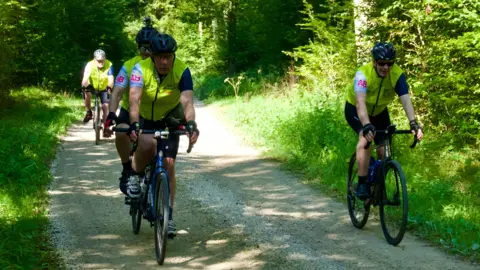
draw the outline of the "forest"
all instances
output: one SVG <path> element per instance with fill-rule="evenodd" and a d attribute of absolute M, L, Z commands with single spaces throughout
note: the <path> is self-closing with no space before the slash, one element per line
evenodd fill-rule
<path fill-rule="evenodd" d="M 18 121 L 37 121 L 22 114 L 20 107 L 39 111 L 30 117 L 46 112 L 41 108 L 57 105 L 65 109 L 52 109 L 34 125 L 48 136 L 57 133 L 82 114 L 81 107 L 73 105 L 72 100 L 80 97 L 79 90 L 83 68 L 97 48 L 104 49 L 117 74 L 124 62 L 137 54 L 134 38 L 145 16 L 150 16 L 157 29 L 173 36 L 179 44 L 178 56 L 189 65 L 192 72 L 196 97 L 208 104 L 225 107 L 232 122 L 241 130 L 252 135 L 249 142 L 266 150 L 267 155 L 283 162 L 292 170 L 301 171 L 307 182 L 342 200 L 345 196 L 346 161 L 355 149 L 356 139 L 344 118 L 345 92 L 352 86 L 356 68 L 371 60 L 370 49 L 376 41 L 389 41 L 397 48 L 397 63 L 405 72 L 417 119 L 424 129 L 425 140 L 413 150 L 408 148 L 411 137 L 396 140 L 396 153 L 408 178 L 409 198 L 409 231 L 450 252 L 478 260 L 480 243 L 480 85 L 477 81 L 480 75 L 480 2 L 476 0 L 262 0 L 75 0 L 65 1 L 43 0 L 0 0 L 0 90 L 1 148 L 7 153 L 18 153 L 0 161 L 0 236 L 13 235 L 0 244 L 0 264 L 19 263 L 31 254 L 30 265 L 47 265 L 52 259 L 48 245 L 39 251 L 37 247 L 44 241 L 45 211 L 31 211 L 45 206 L 46 194 L 35 190 L 44 189 L 50 179 L 45 164 L 54 157 L 54 149 L 33 155 L 22 139 L 32 141 L 26 133 L 10 141 L 11 132 Z M 391 106 L 392 121 L 405 128 L 409 123 L 397 98 Z M 5 250 L 19 236 L 32 235 L 22 241 L 25 250 L 16 255 Z M 55 140 L 43 141 L 39 132 L 37 146 L 47 148 L 55 144 Z M 42 226 L 40 233 L 21 223 L 26 220 Z M 31 175 L 35 168 L 42 171 L 41 181 Z M 17 211 L 25 207 L 30 211 Z"/>

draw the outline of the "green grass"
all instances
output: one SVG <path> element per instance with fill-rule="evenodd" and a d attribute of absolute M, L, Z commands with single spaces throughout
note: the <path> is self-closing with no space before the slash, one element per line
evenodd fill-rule
<path fill-rule="evenodd" d="M 307 183 L 320 188 L 340 200 L 345 200 L 347 161 L 356 147 L 357 137 L 344 119 L 344 98 L 332 95 L 326 99 L 320 92 L 304 92 L 298 91 L 286 96 L 271 96 L 260 95 L 236 102 L 234 98 L 223 98 L 212 103 L 224 107 L 228 118 L 234 122 L 241 134 L 248 134 L 247 141 L 266 150 L 265 155 L 281 161 L 289 169 L 302 172 Z M 463 255 L 464 257 L 480 261 L 480 152 L 478 146 L 456 146 L 443 134 L 431 129 L 431 127 L 424 127 L 425 135 L 423 142 L 414 149 L 409 148 L 413 138 L 409 136 L 395 136 L 394 141 L 395 157 L 401 164 L 406 175 L 409 195 L 409 230 L 442 247 L 445 251 Z M 398 106 L 394 106 L 391 110 L 392 121 L 400 128 L 409 128 L 403 110 Z"/>
<path fill-rule="evenodd" d="M 12 104 L 6 108 L 0 109 L 0 157 L 0 269 L 46 269 L 58 268 L 58 261 L 46 231 L 48 224 L 46 209 L 48 202 L 48 195 L 45 189 L 51 179 L 49 165 L 55 156 L 58 140 L 56 135 L 64 133 L 71 122 L 81 117 L 81 104 L 79 100 L 65 95 L 53 94 L 45 90 L 31 87 L 12 91 L 10 95 Z"/>

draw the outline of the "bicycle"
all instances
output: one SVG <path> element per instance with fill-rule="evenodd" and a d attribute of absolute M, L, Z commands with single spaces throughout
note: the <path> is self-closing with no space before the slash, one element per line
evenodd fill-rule
<path fill-rule="evenodd" d="M 166 246 L 168 234 L 168 227 L 170 200 L 170 190 L 168 173 L 163 166 L 163 153 L 160 149 L 162 139 L 167 139 L 170 134 L 179 135 L 186 135 L 187 132 L 184 126 L 180 126 L 178 130 L 173 131 L 169 131 L 168 128 L 156 130 L 141 130 L 141 134 L 154 134 L 154 137 L 157 141 L 157 150 L 149 165 L 144 169 L 144 177 L 140 183 L 141 192 L 139 199 L 132 199 L 125 196 L 125 204 L 130 205 L 129 213 L 131 216 L 133 233 L 138 235 L 141 225 L 142 217 L 150 222 L 150 227 L 154 227 L 155 249 L 157 264 L 162 265 L 164 261 L 166 252 Z M 114 128 L 114 132 L 128 132 L 128 128 Z M 130 158 L 132 158 L 137 146 L 135 142 L 130 152 Z M 186 153 L 190 153 L 193 146 L 189 139 L 189 145 Z"/>
<path fill-rule="evenodd" d="M 100 95 L 100 91 L 94 89 L 93 86 L 90 85 L 86 87 L 82 87 L 81 90 L 84 94 L 88 92 L 92 93 L 95 97 L 93 112 L 93 128 L 95 131 L 95 144 L 98 145 L 100 141 L 100 130 L 103 129 L 102 125 L 101 116 L 102 106 L 100 100 L 101 99 Z"/>
<path fill-rule="evenodd" d="M 392 142 L 394 134 L 411 134 L 412 130 L 397 130 L 395 125 L 391 125 L 384 130 L 377 130 L 376 133 L 382 133 L 386 135 L 384 144 L 375 146 L 377 148 L 385 146 L 385 156 L 383 160 L 377 160 L 371 157 L 368 172 L 367 186 L 370 193 L 370 197 L 364 201 L 359 200 L 355 195 L 357 172 L 356 152 L 354 152 L 349 162 L 347 181 L 347 200 L 349 213 L 353 226 L 359 229 L 363 228 L 367 222 L 370 212 L 370 206 L 379 206 L 380 214 L 380 219 L 383 233 L 388 243 L 394 246 L 398 245 L 403 239 L 406 228 L 408 216 L 408 196 L 405 176 L 399 163 L 393 159 L 393 146 Z M 387 226 L 386 216 L 389 208 L 393 208 L 393 219 L 400 219 L 400 223 L 397 234 Z M 410 148 L 414 148 L 419 140 L 414 135 L 414 141 Z M 390 172 L 393 172 L 393 183 L 389 183 L 388 178 Z M 369 142 L 365 148 L 369 148 L 370 144 Z M 358 210 L 355 206 L 359 206 Z"/>

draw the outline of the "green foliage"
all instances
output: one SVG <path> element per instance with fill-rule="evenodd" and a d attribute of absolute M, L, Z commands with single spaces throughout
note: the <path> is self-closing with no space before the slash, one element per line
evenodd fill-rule
<path fill-rule="evenodd" d="M 227 115 L 242 134 L 248 134 L 245 139 L 265 151 L 265 155 L 283 161 L 288 168 L 303 173 L 306 181 L 341 199 L 345 198 L 347 162 L 355 148 L 358 138 L 348 125 L 343 114 L 344 99 L 329 98 L 319 95 L 319 90 L 311 93 L 305 91 L 289 92 L 288 96 L 277 97 L 270 95 L 253 97 L 247 101 L 236 102 L 232 100 L 224 106 L 228 106 Z M 426 133 L 425 142 L 412 149 L 408 148 L 412 141 L 410 136 L 398 136 L 394 138 L 395 157 L 400 161 L 407 178 L 409 197 L 409 230 L 443 247 L 448 251 L 461 254 L 477 260 L 480 259 L 478 245 L 480 241 L 480 210 L 477 206 L 480 202 L 479 192 L 480 182 L 480 150 L 471 148 L 456 149 L 443 143 L 443 136 Z M 407 128 L 403 113 L 392 113 L 394 123 L 398 124 L 400 128 Z"/>
<path fill-rule="evenodd" d="M 134 56 L 133 43 L 123 32 L 124 20 L 128 18 L 131 1 L 126 0 L 118 1 L 87 1 L 83 0 L 65 1 L 44 0 L 35 2 L 23 0 L 24 1 L 9 1 L 0 4 L 0 32 L 4 38 L 0 43 L 1 54 L 0 59 L 8 59 L 8 61 L 2 61 L 0 65 L 1 80 L 2 86 L 33 84 L 47 86 L 57 89 L 79 86 L 84 66 L 92 57 L 93 51 L 98 48 L 104 49 L 107 54 L 107 58 L 113 61 L 117 71 L 121 66 L 121 60 Z"/>
<path fill-rule="evenodd" d="M 372 44 L 377 40 L 390 40 L 396 45 L 400 63 L 408 77 L 417 114 L 425 125 L 424 142 L 412 150 L 408 147 L 411 142 L 410 136 L 397 136 L 394 141 L 395 157 L 400 161 L 407 177 L 409 196 L 409 230 L 443 247 L 446 251 L 464 255 L 476 260 L 480 259 L 480 212 L 479 206 L 480 168 L 480 152 L 474 143 L 478 141 L 478 86 L 476 82 L 478 54 L 478 2 L 458 1 L 376 1 L 371 13 L 367 36 Z M 315 12 L 309 3 L 305 2 L 305 21 L 298 25 L 314 34 L 308 44 L 286 53 L 298 62 L 294 72 L 301 79 L 295 88 L 288 88 L 279 84 L 271 88 L 273 80 L 267 82 L 247 70 L 246 80 L 240 84 L 239 91 L 243 96 L 247 93 L 262 94 L 241 100 L 229 99 L 219 101 L 228 106 L 228 114 L 240 131 L 249 135 L 245 139 L 264 150 L 266 155 L 282 160 L 291 169 L 303 172 L 308 182 L 341 198 L 345 197 L 347 161 L 355 147 L 357 137 L 345 121 L 343 114 L 344 98 L 343 94 L 350 87 L 356 65 L 353 32 L 351 28 L 350 9 L 349 5 L 324 5 L 322 15 Z M 222 75 L 215 75 L 213 79 L 206 76 L 201 84 L 201 97 L 211 100 L 233 95 L 232 91 L 220 83 Z M 398 101 L 389 108 L 394 122 L 402 128 L 407 128 L 404 113 Z M 464 139 L 473 144 L 464 144 Z"/>
<path fill-rule="evenodd" d="M 2 156 L 0 162 L 0 225 L 0 268 L 37 269 L 57 268 L 57 262 L 45 232 L 48 224 L 46 216 L 47 199 L 46 186 L 51 180 L 49 165 L 56 153 L 57 135 L 65 132 L 68 125 L 80 115 L 81 101 L 61 94 L 55 95 L 46 90 L 35 88 L 25 88 L 10 92 L 15 103 L 10 109 L 1 109 L 0 114 L 1 120 L 0 127 L 0 152 Z"/>
<path fill-rule="evenodd" d="M 324 85 L 330 85 L 329 90 L 321 93 L 327 97 L 343 95 L 343 92 L 334 92 L 338 89 L 343 89 L 351 79 L 354 73 L 355 64 L 355 48 L 354 35 L 350 28 L 352 7 L 348 5 L 341 6 L 337 3 L 323 6 L 328 12 L 318 15 L 315 14 L 312 5 L 304 0 L 305 10 L 301 12 L 306 15 L 303 23 L 299 24 L 303 29 L 310 31 L 314 34 L 314 38 L 306 45 L 295 48 L 295 52 L 286 52 L 287 55 L 291 56 L 296 60 L 302 59 L 302 63 L 295 72 L 302 77 L 301 83 L 308 89 L 318 89 Z"/>
<path fill-rule="evenodd" d="M 479 66 L 480 62 L 480 31 L 478 27 L 480 23 L 480 2 L 471 0 L 407 1 L 398 0 L 388 4 L 381 1 L 377 8 L 382 10 L 381 14 L 371 14 L 372 26 L 370 33 L 374 38 L 391 40 L 399 49 L 401 66 L 407 72 L 413 92 L 417 94 L 415 101 L 425 123 L 434 130 L 444 132 L 446 136 L 457 142 L 466 140 L 470 143 L 479 143 L 480 121 L 480 107 L 478 103 L 480 99 L 480 86 L 477 81 L 480 74 Z"/>

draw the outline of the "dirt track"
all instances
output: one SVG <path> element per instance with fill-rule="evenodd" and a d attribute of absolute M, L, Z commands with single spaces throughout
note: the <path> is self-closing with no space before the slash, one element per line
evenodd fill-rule
<path fill-rule="evenodd" d="M 477 265 L 462 263 L 408 234 L 397 248 L 386 244 L 379 224 L 371 220 L 363 230 L 356 229 L 351 225 L 345 205 L 335 201 L 300 183 L 297 178 L 279 169 L 278 164 L 261 159 L 256 151 L 242 144 L 216 117 L 219 111 L 197 104 L 197 121 L 202 135 L 191 154 L 185 154 L 186 140 L 182 138 L 177 165 L 178 182 L 176 208 L 174 214 L 179 234 L 174 240 L 168 242 L 166 259 L 162 269 L 413 269 L 479 269 Z M 127 206 L 123 204 L 123 197 L 118 189 L 118 182 L 121 166 L 112 140 L 102 142 L 98 147 L 93 144 L 94 134 L 91 125 L 75 124 L 63 139 L 63 143 L 52 168 L 55 178 L 50 190 L 51 202 L 49 210 L 54 241 L 69 269 L 157 269 L 154 252 L 153 231 L 144 219 L 139 235 L 133 235 Z"/>

